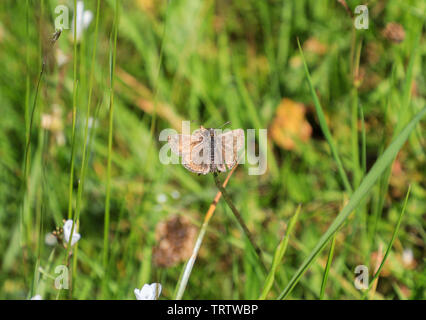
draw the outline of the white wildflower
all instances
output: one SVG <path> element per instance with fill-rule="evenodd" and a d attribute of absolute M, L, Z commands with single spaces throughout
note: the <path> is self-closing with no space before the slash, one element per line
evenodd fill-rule
<path fill-rule="evenodd" d="M 57 65 L 59 68 L 66 64 L 69 60 L 68 56 L 60 49 L 58 47 L 56 50 L 56 59 Z"/>
<path fill-rule="evenodd" d="M 35 296 L 30 299 L 32 300 L 42 300 L 42 298 L 40 294 L 39 294 L 35 295 Z"/>
<path fill-rule="evenodd" d="M 93 13 L 89 10 L 84 11 L 84 2 L 82 1 L 77 1 L 76 7 L 76 11 L 74 14 L 72 22 L 72 30 L 71 28 L 72 34 L 72 39 L 74 39 L 74 26 L 75 24 L 76 32 L 76 40 L 78 43 L 81 39 L 84 30 L 87 29 L 93 19 Z M 76 19 L 75 23 L 74 19 Z"/>
<path fill-rule="evenodd" d="M 167 200 L 167 196 L 165 194 L 161 193 L 162 194 L 158 194 L 156 199 L 158 203 L 165 203 Z"/>
<path fill-rule="evenodd" d="M 73 224 L 73 220 L 70 219 L 66 221 L 63 227 L 64 237 L 64 239 L 67 245 L 69 243 L 72 229 Z M 71 246 L 72 246 L 77 242 L 78 242 L 81 237 L 81 236 L 77 231 L 75 226 L 74 229 L 71 242 Z"/>
<path fill-rule="evenodd" d="M 161 284 L 157 283 L 153 283 L 151 284 L 145 284 L 140 290 L 136 288 L 135 288 L 134 292 L 137 300 L 157 300 L 159 297 L 161 293 L 162 288 Z"/>
<path fill-rule="evenodd" d="M 402 260 L 404 265 L 408 266 L 412 264 L 414 259 L 414 255 L 412 250 L 410 249 L 404 249 L 402 255 Z"/>
<path fill-rule="evenodd" d="M 46 245 L 51 246 L 53 246 L 57 244 L 57 239 L 55 235 L 51 233 L 47 233 L 45 236 L 45 241 Z"/>
<path fill-rule="evenodd" d="M 171 193 L 171 195 L 173 199 L 177 199 L 180 198 L 180 194 L 178 190 L 173 190 Z"/>
<path fill-rule="evenodd" d="M 56 139 L 57 145 L 65 145 L 65 136 L 63 130 L 64 124 L 63 126 L 62 113 L 62 109 L 58 104 L 54 104 L 52 108 L 52 113 L 48 114 L 43 113 L 41 116 L 41 126 L 43 129 L 51 131 L 53 135 Z"/>

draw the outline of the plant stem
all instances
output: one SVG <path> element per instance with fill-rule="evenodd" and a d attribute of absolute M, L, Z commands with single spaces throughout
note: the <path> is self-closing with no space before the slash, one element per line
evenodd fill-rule
<path fill-rule="evenodd" d="M 112 51 L 111 71 L 110 78 L 110 97 L 109 120 L 108 145 L 107 168 L 107 173 L 106 196 L 105 205 L 104 228 L 103 260 L 104 279 L 102 292 L 104 297 L 106 293 L 107 277 L 108 256 L 109 246 L 109 237 L 110 211 L 110 200 L 111 178 L 111 167 L 112 149 L 114 106 L 114 76 L 116 60 L 117 37 L 118 31 L 118 0 L 116 0 L 115 6 L 114 29 L 114 41 Z"/>
<path fill-rule="evenodd" d="M 301 209 L 300 203 L 296 211 L 296 212 L 290 221 L 287 229 L 275 252 L 272 263 L 271 270 L 266 278 L 264 288 L 258 300 L 265 300 L 272 286 L 275 282 L 275 274 L 277 273 L 278 267 L 281 263 L 289 243 L 290 236 L 298 219 L 299 214 Z"/>
<path fill-rule="evenodd" d="M 200 232 L 198 236 L 191 256 L 185 266 L 182 275 L 179 280 L 176 287 L 177 289 L 175 296 L 175 300 L 180 300 L 184 293 L 189 277 L 191 273 L 200 248 L 205 234 L 210 220 L 213 214 L 222 195 L 220 190 L 216 195 L 209 208 L 205 216 Z M 225 187 L 237 166 L 234 167 L 229 173 L 222 186 Z"/>
<path fill-rule="evenodd" d="M 253 235 L 251 233 L 243 220 L 241 215 L 234 205 L 232 201 L 224 188 L 219 180 L 217 172 L 214 172 L 214 178 L 216 185 L 223 195 L 224 198 L 243 230 L 250 242 L 259 258 L 262 265 L 265 271 L 267 272 L 266 264 L 264 262 L 262 252 L 258 245 L 255 243 Z"/>
<path fill-rule="evenodd" d="M 379 266 L 374 275 L 372 280 L 371 280 L 367 290 L 365 291 L 363 296 L 362 299 L 364 299 L 367 297 L 368 293 L 374 285 L 377 286 L 377 283 L 375 283 L 379 276 L 382 269 L 391 250 L 394 242 L 397 236 L 406 208 L 410 193 L 411 189 L 411 185 L 409 185 L 404 202 L 403 207 L 400 214 L 395 228 L 390 241 L 387 248 L 384 256 Z"/>
<path fill-rule="evenodd" d="M 332 240 L 328 257 L 324 273 L 320 293 L 320 300 L 323 300 L 324 298 L 325 291 L 326 285 L 328 278 L 329 272 L 333 257 L 335 244 L 336 234 L 338 233 L 335 233 L 332 239 Z"/>

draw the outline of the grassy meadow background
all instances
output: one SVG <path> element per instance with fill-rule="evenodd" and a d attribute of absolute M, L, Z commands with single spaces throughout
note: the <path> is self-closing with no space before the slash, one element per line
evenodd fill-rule
<path fill-rule="evenodd" d="M 181 120 L 190 120 L 192 130 L 200 126 L 219 127 L 229 120 L 231 129 L 269 129 L 267 150 L 268 170 L 263 176 L 248 175 L 248 164 L 238 166 L 226 189 L 261 249 L 268 272 L 266 273 L 224 199 L 220 200 L 210 221 L 182 299 L 258 299 L 264 291 L 267 274 L 272 268 L 275 282 L 264 296 L 269 299 L 426 299 L 425 253 L 426 197 L 425 119 L 415 115 L 424 111 L 426 95 L 425 61 L 426 51 L 424 27 L 426 3 L 420 0 L 369 0 L 369 29 L 356 31 L 350 14 L 362 1 L 347 0 L 347 11 L 339 0 L 285 0 L 170 0 L 101 1 L 97 15 L 97 0 L 84 1 L 84 8 L 91 11 L 94 17 L 77 44 L 70 30 L 63 30 L 56 42 L 52 38 L 55 31 L 56 7 L 62 3 L 69 8 L 69 24 L 71 28 L 75 1 L 35 0 L 4 0 L 0 1 L 0 299 L 28 299 L 39 293 L 45 299 L 136 299 L 133 290 L 146 283 L 161 282 L 163 289 L 160 299 L 175 299 L 178 282 L 210 205 L 218 191 L 212 175 L 199 176 L 178 165 L 161 165 L 157 154 L 165 142 L 158 140 L 161 129 L 172 128 L 180 132 Z M 79 243 L 69 251 L 47 234 L 62 227 L 65 218 L 78 220 Z M 355 266 L 367 265 L 371 281 L 385 255 L 386 261 L 368 293 L 354 288 Z M 56 266 L 69 266 L 71 289 L 57 290 L 54 284 Z M 283 258 L 271 263 L 282 238 L 281 249 L 288 242 Z M 399 139 L 400 145 L 389 147 L 392 139 Z M 287 232 L 300 203 L 300 212 Z M 380 158 L 370 177 L 365 176 Z M 334 250 L 329 254 L 334 233 Z M 413 118 L 410 129 L 403 131 Z"/>

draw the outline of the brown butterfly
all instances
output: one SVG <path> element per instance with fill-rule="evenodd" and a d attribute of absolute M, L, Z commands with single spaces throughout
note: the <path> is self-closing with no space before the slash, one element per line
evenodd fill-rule
<path fill-rule="evenodd" d="M 225 172 L 233 167 L 238 161 L 238 153 L 244 146 L 244 131 L 240 129 L 222 132 L 221 130 L 212 128 L 207 129 L 202 126 L 191 135 L 183 134 L 177 134 L 169 136 L 168 139 L 172 152 L 182 157 L 182 164 L 186 169 L 199 174 L 206 174 L 210 172 Z"/>

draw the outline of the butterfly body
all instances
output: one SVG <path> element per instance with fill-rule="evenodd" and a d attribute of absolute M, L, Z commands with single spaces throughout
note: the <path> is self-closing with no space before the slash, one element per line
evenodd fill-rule
<path fill-rule="evenodd" d="M 201 128 L 197 130 L 191 135 L 177 134 L 169 136 L 169 142 L 172 152 L 182 157 L 182 165 L 190 171 L 200 174 L 204 174 L 218 172 L 224 172 L 233 167 L 238 161 L 238 153 L 244 146 L 244 131 L 241 129 L 229 130 L 224 133 L 219 129 L 215 129 L 211 128 L 207 129 L 201 126 Z"/>
<path fill-rule="evenodd" d="M 215 163 L 215 155 L 213 146 L 215 145 L 215 134 L 214 129 L 211 128 L 207 130 L 209 130 L 210 138 L 210 158 L 211 162 L 210 167 L 210 172 L 214 172 L 218 171 L 218 169 Z"/>

